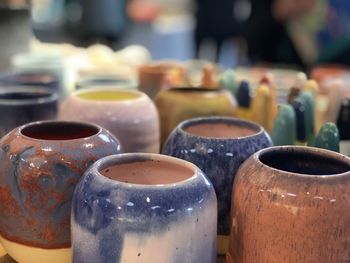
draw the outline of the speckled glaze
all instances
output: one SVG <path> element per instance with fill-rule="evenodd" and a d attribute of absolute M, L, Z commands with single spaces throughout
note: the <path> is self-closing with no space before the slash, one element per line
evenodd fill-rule
<path fill-rule="evenodd" d="M 3 137 L 0 142 L 0 230 L 1 238 L 13 243 L 5 248 L 12 257 L 20 262 L 57 262 L 54 258 L 46 257 L 43 261 L 32 259 L 28 254 L 23 258 L 18 250 L 12 248 L 11 245 L 23 245 L 25 249 L 38 248 L 48 251 L 70 247 L 70 222 L 71 200 L 75 186 L 86 169 L 95 161 L 107 155 L 120 153 L 120 146 L 118 140 L 106 130 L 96 125 L 82 123 L 51 121 L 35 122 L 20 127 Z M 70 262 L 69 257 L 60 260 L 59 262 Z"/>
<path fill-rule="evenodd" d="M 58 97 L 56 94 L 43 89 L 31 87 L 21 88 L 15 87 L 3 86 L 0 90 L 0 137 L 4 136 L 13 129 L 19 126 L 30 122 L 43 120 L 56 119 L 58 108 Z"/>
<path fill-rule="evenodd" d="M 265 149 L 256 153 L 242 165 L 237 174 L 234 185 L 231 227 L 230 248 L 227 258 L 228 263 L 258 262 L 263 263 L 311 263 L 350 262 L 350 216 L 349 212 L 350 188 L 350 158 L 334 152 L 310 147 L 283 146 Z"/>
<path fill-rule="evenodd" d="M 158 109 L 160 115 L 161 129 L 161 141 L 162 145 L 164 142 L 175 127 L 181 122 L 185 120 L 197 117 L 212 116 L 235 116 L 237 111 L 237 104 L 235 99 L 228 90 L 219 90 L 204 88 L 174 88 L 172 89 L 163 91 L 158 94 L 155 100 L 155 103 Z"/>
<path fill-rule="evenodd" d="M 59 119 L 64 120 L 70 120 L 85 121 L 95 123 L 107 129 L 118 138 L 122 146 L 123 152 L 140 152 L 159 153 L 160 143 L 159 119 L 157 110 L 152 101 L 143 92 L 128 90 L 119 90 L 111 88 L 98 87 L 98 88 L 83 89 L 75 92 L 61 104 L 59 115 Z M 108 94 L 104 97 L 109 97 L 108 93 L 132 98 L 119 99 L 113 100 L 103 99 L 86 99 L 79 96 L 83 95 L 97 93 L 96 92 Z"/>
<path fill-rule="evenodd" d="M 270 137 L 261 126 L 251 122 L 233 118 L 223 117 L 207 117 L 188 120 L 181 123 L 171 134 L 164 145 L 162 153 L 183 159 L 191 162 L 195 164 L 206 174 L 213 184 L 218 198 L 218 236 L 229 236 L 229 225 L 232 187 L 234 178 L 237 170 L 242 163 L 255 152 L 261 149 L 272 145 Z M 253 130 L 254 134 L 248 136 L 238 137 L 218 138 L 199 136 L 190 133 L 184 130 L 192 126 L 200 124 L 210 124 L 215 125 L 224 124 L 231 125 L 240 129 L 248 128 Z M 218 247 L 218 253 L 224 253 L 225 248 L 222 248 Z"/>
<path fill-rule="evenodd" d="M 212 185 L 201 171 L 195 165 L 173 157 L 153 154 L 124 154 L 115 156 L 109 156 L 98 161 L 87 171 L 75 190 L 72 209 L 72 227 L 73 263 L 98 263 L 147 262 L 158 263 L 171 262 L 192 263 L 214 263 L 216 259 L 215 240 L 216 236 L 217 210 L 215 192 Z M 169 173 L 165 172 L 158 177 L 168 177 L 172 174 L 179 175 L 178 168 L 189 170 L 189 176 L 180 181 L 168 183 L 158 184 L 151 180 L 146 184 L 130 183 L 109 178 L 103 175 L 101 171 L 114 167 L 118 171 L 118 166 L 138 164 L 138 169 L 130 168 L 133 176 L 139 177 L 144 164 L 153 161 L 155 166 L 167 164 L 171 164 L 172 168 Z M 145 175 L 149 175 L 153 171 L 145 169 Z"/>

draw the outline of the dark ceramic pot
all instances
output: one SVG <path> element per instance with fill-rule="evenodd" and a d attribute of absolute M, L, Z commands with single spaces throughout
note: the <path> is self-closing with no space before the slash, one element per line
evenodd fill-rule
<path fill-rule="evenodd" d="M 125 154 L 107 157 L 98 161 L 87 171 L 75 190 L 72 208 L 72 232 L 73 262 L 95 263 L 144 262 L 160 263 L 169 262 L 214 263 L 216 259 L 215 240 L 216 242 L 217 202 L 213 186 L 196 166 L 188 162 L 168 156 L 153 154 Z"/>
<path fill-rule="evenodd" d="M 0 88 L 2 85 L 13 86 L 21 86 L 25 87 L 27 86 L 31 87 L 34 86 L 47 89 L 52 92 L 59 92 L 59 79 L 54 74 L 46 72 L 40 72 L 36 73 L 32 72 L 16 72 L 12 73 L 4 73 L 0 75 Z"/>
<path fill-rule="evenodd" d="M 223 255 L 227 250 L 228 243 L 231 195 L 233 182 L 236 172 L 241 164 L 254 153 L 261 149 L 272 145 L 271 139 L 262 127 L 254 123 L 238 119 L 225 117 L 210 117 L 189 120 L 181 123 L 171 134 L 165 143 L 162 153 L 189 161 L 195 164 L 206 174 L 213 184 L 218 198 L 218 253 Z"/>
<path fill-rule="evenodd" d="M 0 143 L 0 239 L 5 249 L 16 261 L 32 263 L 37 262 L 71 262 L 70 239 L 70 222 L 71 200 L 75 186 L 86 169 L 95 161 L 103 157 L 120 152 L 120 145 L 116 138 L 99 126 L 84 123 L 70 122 L 48 121 L 44 122 L 35 122 L 20 127 L 3 137 Z"/>
<path fill-rule="evenodd" d="M 265 149 L 255 154 L 241 166 L 236 176 L 233 192 L 230 246 L 229 254 L 227 255 L 228 263 L 256 262 L 267 263 L 275 262 L 294 263 L 316 262 L 320 263 L 339 262 L 350 262 L 350 215 L 349 211 L 350 189 L 350 158 L 331 151 L 309 147 L 284 146 Z"/>
<path fill-rule="evenodd" d="M 0 90 L 0 138 L 13 129 L 21 125 L 34 121 L 54 119 L 56 118 L 58 109 L 58 98 L 56 94 L 43 89 L 33 88 L 27 88 L 21 89 L 17 88 L 7 87 L 7 90 Z"/>

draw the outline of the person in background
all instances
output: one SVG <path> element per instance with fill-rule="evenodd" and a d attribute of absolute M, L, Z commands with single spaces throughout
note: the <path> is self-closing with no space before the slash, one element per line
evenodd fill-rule
<path fill-rule="evenodd" d="M 247 56 L 252 63 L 270 63 L 293 64 L 304 68 L 305 65 L 289 35 L 286 26 L 288 21 L 309 12 L 313 9 L 315 0 L 238 0 L 246 5 L 245 10 L 247 16 L 239 22 L 240 33 L 246 41 L 247 49 Z"/>
<path fill-rule="evenodd" d="M 213 41 L 216 47 L 215 55 L 217 60 L 221 50 L 223 43 L 227 40 L 232 39 L 235 35 L 235 22 L 233 14 L 233 8 L 235 0 L 196 0 L 196 7 L 195 16 L 196 24 L 194 32 L 194 40 L 196 57 L 198 58 L 200 49 L 203 43 L 208 40 Z"/>

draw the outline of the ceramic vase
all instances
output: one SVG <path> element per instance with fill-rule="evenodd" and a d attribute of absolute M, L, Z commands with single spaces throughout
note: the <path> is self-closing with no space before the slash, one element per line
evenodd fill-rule
<path fill-rule="evenodd" d="M 185 120 L 197 117 L 210 116 L 235 116 L 238 108 L 236 101 L 229 91 L 225 90 L 215 90 L 203 88 L 174 88 L 169 90 L 160 92 L 156 98 L 155 103 L 159 111 L 161 126 L 161 143 L 165 143 L 164 142 L 174 128 L 181 122 Z"/>
<path fill-rule="evenodd" d="M 36 87 L 44 88 L 52 92 L 59 93 L 59 80 L 54 74 L 46 72 L 28 72 L 26 73 L 16 72 L 10 73 L 6 73 L 0 74 L 0 87 L 3 85 L 11 86 Z"/>
<path fill-rule="evenodd" d="M 56 94 L 43 89 L 35 88 L 29 88 L 3 87 L 0 91 L 0 138 L 13 129 L 21 125 L 34 121 L 54 119 L 57 117 L 58 105 L 58 98 Z"/>
<path fill-rule="evenodd" d="M 159 153 L 159 122 L 157 110 L 152 101 L 142 92 L 127 90 L 119 90 L 107 88 L 92 88 L 90 89 L 85 89 L 75 92 L 63 102 L 60 109 L 59 118 L 63 120 L 77 120 L 95 123 L 109 130 L 117 137 L 121 144 L 124 152 L 142 152 Z"/>
<path fill-rule="evenodd" d="M 276 119 L 275 120 L 271 135 L 272 140 L 274 145 L 276 146 L 287 145 L 294 145 L 296 142 L 296 118 L 294 109 L 291 105 L 287 104 L 280 104 L 279 107 Z"/>
<path fill-rule="evenodd" d="M 331 151 L 309 147 L 291 146 L 283 146 L 265 149 L 255 154 L 242 165 L 237 174 L 233 189 L 230 248 L 227 258 L 228 263 L 256 262 L 257 258 L 260 263 L 282 262 L 286 263 L 317 262 L 321 263 L 350 261 L 350 230 L 349 226 L 350 218 L 349 210 L 350 186 L 350 158 Z"/>
<path fill-rule="evenodd" d="M 76 184 L 87 168 L 97 160 L 103 157 L 121 152 L 119 142 L 106 130 L 96 125 L 74 122 L 45 121 L 27 124 L 14 130 L 2 138 L 0 142 L 0 160 L 1 164 L 0 173 L 0 241 L 9 255 L 19 262 L 27 263 L 48 262 L 58 263 L 71 262 L 70 216 L 72 195 Z"/>
<path fill-rule="evenodd" d="M 342 100 L 341 106 L 337 119 L 337 125 L 339 129 L 340 141 L 340 153 L 350 157 L 350 98 L 348 97 Z"/>
<path fill-rule="evenodd" d="M 236 172 L 241 164 L 252 154 L 261 149 L 272 145 L 271 139 L 262 127 L 254 123 L 234 118 L 216 117 L 207 117 L 188 120 L 183 122 L 176 127 L 167 140 L 163 148 L 163 153 L 189 161 L 197 165 L 208 177 L 213 184 L 218 198 L 218 253 L 222 254 L 227 251 L 228 241 L 232 185 Z"/>
<path fill-rule="evenodd" d="M 161 155 L 136 153 L 111 156 L 99 160 L 87 171 L 75 190 L 72 209 L 72 232 L 73 262 L 96 263 L 148 262 L 157 263 L 171 262 L 214 263 L 216 258 L 215 240 L 216 236 L 217 210 L 217 202 L 214 189 L 212 185 L 201 171 L 195 165 L 179 159 Z"/>
<path fill-rule="evenodd" d="M 337 127 L 334 123 L 325 123 L 321 128 L 319 132 L 315 138 L 313 146 L 319 148 L 321 148 L 337 152 L 339 152 L 340 149 L 339 144 L 339 131 Z"/>

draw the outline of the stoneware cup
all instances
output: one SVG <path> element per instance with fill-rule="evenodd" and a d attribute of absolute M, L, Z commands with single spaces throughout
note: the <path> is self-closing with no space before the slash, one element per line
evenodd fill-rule
<path fill-rule="evenodd" d="M 117 137 L 121 144 L 124 152 L 142 152 L 159 153 L 159 120 L 157 110 L 152 101 L 143 92 L 128 90 L 119 90 L 107 88 L 92 88 L 82 90 L 75 92 L 67 99 L 62 103 L 59 115 L 59 119 L 66 120 L 77 120 L 95 123 L 107 129 Z"/>
<path fill-rule="evenodd" d="M 7 85 L 6 89 L 0 89 L 0 138 L 13 129 L 21 125 L 34 121 L 54 119 L 57 117 L 58 105 L 58 98 L 56 94 L 43 89 L 35 88 L 26 88 L 8 87 Z"/>
<path fill-rule="evenodd" d="M 118 140 L 106 130 L 96 125 L 74 122 L 45 121 L 47 122 L 35 122 L 19 127 L 2 138 L 0 142 L 0 241 L 9 255 L 19 262 L 28 263 L 48 262 L 53 263 L 60 263 L 71 262 L 70 216 L 72 195 L 76 184 L 87 168 L 95 161 L 103 157 L 121 152 Z"/>
<path fill-rule="evenodd" d="M 106 157 L 98 161 L 87 171 L 75 190 L 72 208 L 72 232 L 73 262 L 98 263 L 146 262 L 159 263 L 170 262 L 212 263 L 216 262 L 216 252 L 215 243 L 216 239 L 217 207 L 215 192 L 212 185 L 199 168 L 188 162 L 168 156 L 153 154 L 134 153 Z"/>
<path fill-rule="evenodd" d="M 235 116 L 237 109 L 237 104 L 235 99 L 229 91 L 204 88 L 175 88 L 163 91 L 159 93 L 155 100 L 155 103 L 158 109 L 160 115 L 161 129 L 161 141 L 162 145 L 164 142 L 175 127 L 181 122 L 185 120 L 197 117 L 212 116 Z"/>
<path fill-rule="evenodd" d="M 197 165 L 208 177 L 213 184 L 218 198 L 218 242 L 217 246 L 218 254 L 223 254 L 227 251 L 228 245 L 229 225 L 232 185 L 236 172 L 241 164 L 254 153 L 261 149 L 272 145 L 271 140 L 269 136 L 262 127 L 254 123 L 234 118 L 220 117 L 208 117 L 188 120 L 181 123 L 171 134 L 167 140 L 163 148 L 163 154 L 174 156 L 191 162 Z"/>
<path fill-rule="evenodd" d="M 227 263 L 257 262 L 257 258 L 260 263 L 282 262 L 286 263 L 317 262 L 321 263 L 338 262 L 350 262 L 350 216 L 349 212 L 350 188 L 350 158 L 331 151 L 309 147 L 287 146 L 273 147 L 259 151 L 243 164 L 237 174 L 234 185 L 233 192 L 230 245 L 230 249 L 227 258 Z"/>

